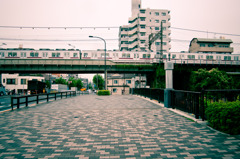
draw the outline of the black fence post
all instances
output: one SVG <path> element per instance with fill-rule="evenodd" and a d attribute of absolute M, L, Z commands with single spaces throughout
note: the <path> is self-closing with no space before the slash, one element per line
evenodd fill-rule
<path fill-rule="evenodd" d="M 36 101 L 37 104 L 39 104 L 39 95 L 36 95 L 37 100 Z"/>
<path fill-rule="evenodd" d="M 61 93 L 61 100 L 62 98 L 62 91 Z"/>
<path fill-rule="evenodd" d="M 20 106 L 19 99 L 20 98 L 17 98 L 17 108 L 18 110 Z"/>
<path fill-rule="evenodd" d="M 28 107 L 28 97 L 27 95 L 25 100 L 26 104 L 26 107 Z"/>
<path fill-rule="evenodd" d="M 13 111 L 13 97 L 11 97 L 11 105 Z"/>
<path fill-rule="evenodd" d="M 204 89 L 202 89 L 201 94 L 201 117 L 203 122 L 205 119 L 205 107 L 204 109 L 205 106 L 204 101 L 205 93 Z M 207 104 L 207 98 L 206 100 L 206 106 Z"/>
<path fill-rule="evenodd" d="M 198 119 L 199 119 L 199 107 L 200 105 L 199 100 L 199 96 L 200 98 L 199 94 L 195 94 L 194 98 L 195 104 L 195 118 Z"/>
<path fill-rule="evenodd" d="M 56 101 L 57 96 L 57 93 L 53 94 L 56 95 L 54 97 Z"/>
<path fill-rule="evenodd" d="M 49 102 L 49 94 L 47 94 L 47 102 Z"/>
<path fill-rule="evenodd" d="M 66 93 L 66 99 L 67 97 L 67 91 Z"/>

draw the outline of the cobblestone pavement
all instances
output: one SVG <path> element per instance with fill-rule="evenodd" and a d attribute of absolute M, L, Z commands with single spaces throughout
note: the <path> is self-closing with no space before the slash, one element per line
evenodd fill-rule
<path fill-rule="evenodd" d="M 17 110 L 0 113 L 0 158 L 41 158 L 45 159 L 52 158 L 132 158 L 184 158 L 188 159 L 193 158 L 240 158 L 240 141 L 239 136 L 232 136 L 220 133 L 200 124 L 193 122 L 158 105 L 138 97 L 129 95 L 123 96 L 108 96 L 83 95 L 72 98 L 64 99 Z"/>

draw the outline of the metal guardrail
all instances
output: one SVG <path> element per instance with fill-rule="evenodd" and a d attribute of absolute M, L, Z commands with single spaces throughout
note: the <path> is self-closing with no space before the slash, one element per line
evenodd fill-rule
<path fill-rule="evenodd" d="M 187 112 L 195 115 L 195 118 L 198 119 L 201 117 L 201 118 L 204 122 L 205 118 L 204 99 L 204 93 L 200 92 L 196 92 L 179 90 L 172 90 L 171 93 L 171 106 L 174 110 L 176 108 L 185 112 Z"/>
<path fill-rule="evenodd" d="M 76 96 L 76 91 L 68 91 L 66 92 L 51 93 L 43 94 L 30 95 L 22 96 L 12 96 L 11 99 L 11 107 L 13 111 L 14 107 L 15 106 L 16 106 L 18 110 L 19 109 L 21 105 L 26 105 L 24 106 L 28 107 L 29 103 L 34 103 L 39 104 L 40 101 L 44 101 L 49 102 L 49 100 L 53 99 L 57 100 L 57 98 L 61 98 L 62 99 L 63 97 L 67 98 L 72 96 Z"/>
<path fill-rule="evenodd" d="M 160 102 L 164 102 L 164 89 L 160 89 L 144 88 L 133 88 L 133 94 L 139 95 L 142 96 L 150 98 L 151 100 L 153 99 L 157 100 L 160 104 Z"/>

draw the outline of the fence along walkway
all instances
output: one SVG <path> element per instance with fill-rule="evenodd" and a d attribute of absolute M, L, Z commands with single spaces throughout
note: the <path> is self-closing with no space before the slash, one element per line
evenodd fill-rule
<path fill-rule="evenodd" d="M 171 104 L 172 109 L 177 109 L 181 110 L 185 112 L 194 114 L 196 119 L 197 119 L 201 118 L 203 121 L 206 120 L 205 112 L 205 108 L 206 108 L 208 103 L 215 102 L 223 102 L 240 100 L 240 89 L 237 89 L 233 90 L 204 90 L 200 92 L 187 91 L 181 90 L 172 90 L 171 93 Z M 164 103 L 164 89 L 139 88 L 135 88 L 137 89 L 133 89 L 133 94 L 135 94 L 150 98 L 151 99 L 155 99 L 159 101 L 157 102 L 161 102 Z"/>
<path fill-rule="evenodd" d="M 15 105 L 19 110 L 20 106 L 26 106 L 26 108 L 29 104 L 30 103 L 34 103 L 39 104 L 40 101 L 43 101 L 48 102 L 53 99 L 54 100 L 76 96 L 78 94 L 88 94 L 88 91 L 87 93 L 81 92 L 72 91 L 68 91 L 64 92 L 51 93 L 41 94 L 32 95 L 20 96 L 12 96 L 11 99 L 11 107 L 13 111 Z"/>

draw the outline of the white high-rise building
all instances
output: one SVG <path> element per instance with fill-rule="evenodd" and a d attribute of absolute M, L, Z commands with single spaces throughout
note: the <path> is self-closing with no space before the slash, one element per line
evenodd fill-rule
<path fill-rule="evenodd" d="M 120 27 L 119 36 L 119 49 L 122 51 L 148 51 L 148 48 L 149 36 L 151 33 L 155 34 L 159 32 L 161 29 L 161 20 L 163 24 L 163 46 L 162 51 L 164 52 L 168 52 L 171 48 L 170 42 L 171 40 L 170 36 L 171 32 L 170 29 L 171 25 L 170 20 L 170 11 L 168 10 L 156 9 L 142 9 L 141 6 L 141 0 L 132 0 L 132 17 L 129 18 L 129 23 L 128 25 L 124 25 Z M 159 37 L 153 44 L 152 42 L 151 50 L 155 52 L 160 53 L 161 47 L 160 48 L 161 42 Z"/>

